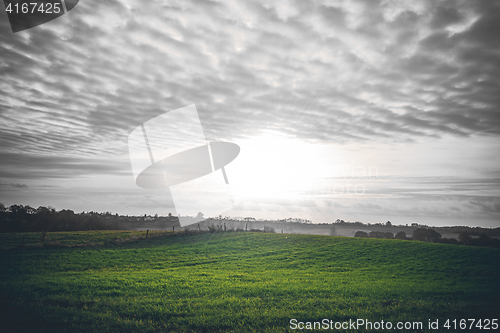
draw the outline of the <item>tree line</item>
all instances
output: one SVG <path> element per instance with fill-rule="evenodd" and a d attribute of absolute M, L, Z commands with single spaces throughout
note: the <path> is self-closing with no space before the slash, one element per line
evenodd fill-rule
<path fill-rule="evenodd" d="M 500 239 L 496 238 L 493 238 L 486 234 L 480 234 L 479 237 L 473 237 L 467 232 L 461 232 L 458 237 L 458 239 L 452 238 L 443 238 L 441 234 L 432 229 L 424 228 L 418 228 L 413 233 L 412 237 L 407 237 L 406 233 L 403 230 L 395 234 L 390 232 L 372 231 L 369 233 L 362 231 L 358 231 L 355 233 L 355 237 L 377 238 L 390 239 L 412 240 L 451 244 L 457 244 L 477 246 L 495 247 L 500 248 Z"/>
<path fill-rule="evenodd" d="M 88 212 L 76 213 L 71 210 L 64 209 L 58 212 L 54 208 L 41 206 L 36 209 L 30 206 L 16 205 L 12 205 L 8 207 L 0 203 L 0 232 L 40 232 L 63 231 L 103 230 L 119 230 L 121 221 L 127 218 L 107 213 Z"/>

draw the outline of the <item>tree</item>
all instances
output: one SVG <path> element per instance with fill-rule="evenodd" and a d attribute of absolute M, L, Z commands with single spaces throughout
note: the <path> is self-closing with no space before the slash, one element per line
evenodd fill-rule
<path fill-rule="evenodd" d="M 55 209 L 49 206 L 50 207 L 39 206 L 36 210 L 36 212 L 38 228 L 41 228 L 41 231 L 50 231 L 52 224 L 53 220 L 53 216 L 55 213 Z"/>
<path fill-rule="evenodd" d="M 383 233 L 379 231 L 372 231 L 369 233 L 369 237 L 372 238 L 383 238 L 384 233 Z"/>
<path fill-rule="evenodd" d="M 407 239 L 406 234 L 404 231 L 401 231 L 399 232 L 395 235 L 396 240 L 397 239 L 405 240 Z"/>
<path fill-rule="evenodd" d="M 393 224 L 389 221 L 387 221 L 386 224 L 387 227 L 391 227 L 392 225 Z"/>
<path fill-rule="evenodd" d="M 461 232 L 458 237 L 458 241 L 463 244 L 467 244 L 467 245 L 471 243 L 472 242 L 472 238 L 470 234 L 466 232 Z"/>
<path fill-rule="evenodd" d="M 440 239 L 441 238 L 441 234 L 432 229 L 421 228 L 417 228 L 413 233 L 413 238 L 414 240 L 425 241 L 436 241 Z"/>
<path fill-rule="evenodd" d="M 264 232 L 271 233 L 275 233 L 275 229 L 269 226 L 264 226 Z"/>
<path fill-rule="evenodd" d="M 201 212 L 200 211 L 197 215 L 197 219 L 198 218 L 202 219 L 204 216 L 205 215 Z"/>
<path fill-rule="evenodd" d="M 357 231 L 354 236 L 355 237 L 368 237 L 368 234 L 366 232 L 362 231 Z"/>
<path fill-rule="evenodd" d="M 382 238 L 388 239 L 392 239 L 394 238 L 394 234 L 390 232 L 385 232 L 384 234 L 383 232 Z"/>
<path fill-rule="evenodd" d="M 486 246 L 490 245 L 491 241 L 491 238 L 486 234 L 482 233 L 477 240 L 477 245 L 482 246 Z"/>

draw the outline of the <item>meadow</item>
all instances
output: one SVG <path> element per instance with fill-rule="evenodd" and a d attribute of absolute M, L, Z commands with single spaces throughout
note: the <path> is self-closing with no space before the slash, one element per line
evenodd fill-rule
<path fill-rule="evenodd" d="M 147 239 L 138 238 L 144 234 L 102 231 L 47 235 L 66 241 L 54 242 L 53 246 L 19 247 L 22 235 L 2 234 L 0 256 L 0 332 L 297 332 L 301 329 L 291 329 L 290 321 L 296 318 L 296 323 L 321 322 L 325 319 L 341 323 L 362 319 L 373 322 L 423 322 L 422 332 L 447 332 L 454 331 L 443 326 L 447 320 L 475 319 L 475 325 L 480 318 L 482 324 L 459 331 L 485 331 L 482 326 L 487 320 L 498 319 L 500 311 L 500 249 L 462 246 L 412 241 L 248 232 L 240 232 L 155 234 Z M 351 325 L 342 332 L 385 331 L 362 327 L 354 330 Z M 439 323 L 438 329 L 428 328 L 429 321 Z M 39 234 L 24 234 L 36 241 Z M 393 330 L 413 333 L 416 329 Z M 114 241 L 128 237 L 129 241 Z"/>

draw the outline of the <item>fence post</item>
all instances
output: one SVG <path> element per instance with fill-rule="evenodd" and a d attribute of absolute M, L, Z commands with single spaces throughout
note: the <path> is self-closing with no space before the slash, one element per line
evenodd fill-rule
<path fill-rule="evenodd" d="M 248 222 L 247 224 L 246 222 L 245 231 L 247 231 Z"/>
<path fill-rule="evenodd" d="M 147 229 L 146 238 L 148 238 L 149 229 Z"/>
<path fill-rule="evenodd" d="M 198 222 L 198 230 L 200 233 L 200 224 Z"/>
<path fill-rule="evenodd" d="M 173 233 L 175 230 L 175 226 L 173 226 Z"/>

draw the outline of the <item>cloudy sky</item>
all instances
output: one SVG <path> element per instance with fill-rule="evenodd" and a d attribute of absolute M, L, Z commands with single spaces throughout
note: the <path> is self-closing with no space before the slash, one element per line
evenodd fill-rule
<path fill-rule="evenodd" d="M 494 0 L 460 1 L 222 1 L 104 1 L 82 0 L 71 12 L 49 23 L 13 35 L 3 6 L 0 12 L 0 202 L 6 204 L 49 205 L 59 209 L 109 211 L 124 214 L 166 214 L 174 211 L 168 191 L 140 189 L 135 183 L 128 151 L 128 135 L 143 123 L 168 111 L 195 104 L 207 140 L 237 143 L 242 152 L 226 169 L 236 207 L 225 215 L 264 218 L 302 217 L 319 223 L 337 220 L 447 225 L 500 226 L 500 2 Z M 195 191 L 188 194 L 196 201 L 206 201 L 206 197 Z"/>

